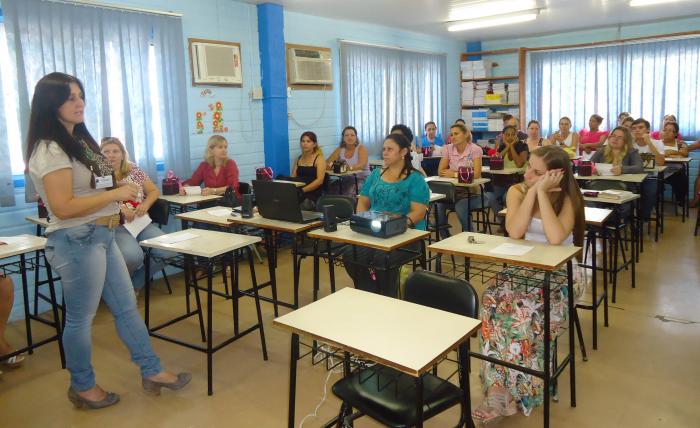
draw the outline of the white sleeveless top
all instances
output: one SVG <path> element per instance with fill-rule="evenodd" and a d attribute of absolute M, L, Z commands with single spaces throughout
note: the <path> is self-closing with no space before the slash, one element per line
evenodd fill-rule
<path fill-rule="evenodd" d="M 573 133 L 571 132 L 570 131 L 568 135 L 563 141 L 563 142 L 567 147 L 571 147 L 572 145 L 572 139 Z"/>
<path fill-rule="evenodd" d="M 525 235 L 523 239 L 544 243 L 548 243 L 545 233 L 542 220 L 538 218 L 533 217 L 529 225 Z M 573 234 L 571 234 L 559 245 L 573 245 Z"/>

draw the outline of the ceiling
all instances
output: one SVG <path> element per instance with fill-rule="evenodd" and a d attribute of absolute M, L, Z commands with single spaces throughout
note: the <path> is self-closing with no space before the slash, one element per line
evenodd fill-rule
<path fill-rule="evenodd" d="M 382 25 L 466 41 L 473 40 L 489 40 L 531 36 L 628 24 L 660 21 L 674 18 L 696 16 L 700 16 L 700 0 L 684 0 L 674 3 L 642 7 L 630 7 L 627 0 L 538 0 L 539 6 L 543 8 L 535 21 L 510 25 L 506 27 L 496 27 L 449 33 L 446 24 L 451 3 L 463 3 L 467 1 L 443 0 L 273 0 L 273 2 L 281 4 L 286 10 L 310 15 Z M 258 0 L 257 4 L 271 0 Z M 674 28 L 669 28 L 668 32 L 674 32 Z"/>

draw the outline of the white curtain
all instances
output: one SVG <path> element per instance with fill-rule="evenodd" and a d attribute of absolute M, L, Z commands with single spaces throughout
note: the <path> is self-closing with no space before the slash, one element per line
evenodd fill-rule
<path fill-rule="evenodd" d="M 369 46 L 346 42 L 340 42 L 341 101 L 343 125 L 351 125 L 357 127 L 359 139 L 367 146 L 370 155 L 380 155 L 383 138 L 394 124 L 403 123 L 412 129 L 417 138 L 421 135 L 424 123 L 434 120 L 439 126 L 445 124 L 446 56 L 439 54 L 428 54 L 388 48 Z"/>
<path fill-rule="evenodd" d="M 571 118 L 575 130 L 587 128 L 589 116 L 596 113 L 606 118 L 602 128 L 609 129 L 615 127 L 617 115 L 621 112 L 630 112 L 633 117 L 642 117 L 650 121 L 653 129 L 659 129 L 664 114 L 673 114 L 677 117 L 681 133 L 685 136 L 700 135 L 700 110 L 697 105 L 700 76 L 700 38 L 682 39 L 579 49 L 534 52 L 528 53 L 527 82 L 526 94 L 528 119 L 541 120 L 543 132 L 547 134 L 557 129 L 559 117 L 566 116 Z"/>
<path fill-rule="evenodd" d="M 22 139 L 26 138 L 30 102 L 36 82 L 47 73 L 61 71 L 78 77 L 84 83 L 86 100 L 86 125 L 97 141 L 106 136 L 122 137 L 132 158 L 155 180 L 157 176 L 156 162 L 162 160 L 167 168 L 182 174 L 189 172 L 190 163 L 187 120 L 185 66 L 181 18 L 176 17 L 38 0 L 3 0 L 3 12 L 11 59 L 16 62 L 19 103 L 19 118 L 22 129 Z M 33 197 L 33 190 L 27 181 L 27 198 Z"/>
<path fill-rule="evenodd" d="M 6 207 L 15 205 L 14 187 L 13 183 L 11 159 L 10 151 L 9 138 L 7 126 L 2 126 L 2 122 L 0 122 L 0 207 Z M 3 82 L 6 79 L 10 79 L 10 76 L 4 76 L 0 67 L 0 94 L 2 94 Z M 5 113 L 4 102 L 0 101 L 0 118 L 5 118 Z"/>

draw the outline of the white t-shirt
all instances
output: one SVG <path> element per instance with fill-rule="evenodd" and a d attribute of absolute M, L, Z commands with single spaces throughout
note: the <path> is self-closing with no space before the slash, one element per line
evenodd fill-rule
<path fill-rule="evenodd" d="M 28 163 L 29 174 L 39 195 L 45 203 L 49 213 L 49 225 L 44 233 L 48 234 L 59 229 L 73 227 L 88 223 L 100 217 L 107 216 L 119 213 L 119 205 L 115 202 L 109 204 L 97 211 L 85 216 L 67 219 L 60 219 L 54 215 L 47 197 L 43 182 L 43 177 L 52 172 L 62 169 L 71 168 L 73 173 L 72 182 L 72 189 L 74 197 L 88 197 L 105 191 L 105 189 L 93 189 L 90 185 L 92 174 L 87 167 L 76 159 L 70 160 L 68 156 L 55 141 L 42 140 L 37 143 Z"/>
<path fill-rule="evenodd" d="M 665 150 L 665 147 L 662 141 L 658 140 L 651 139 L 651 142 L 660 154 L 664 154 Z M 652 153 L 651 152 L 649 145 L 642 146 L 638 146 L 636 142 L 634 144 L 634 148 L 636 148 L 640 154 L 648 153 Z"/>

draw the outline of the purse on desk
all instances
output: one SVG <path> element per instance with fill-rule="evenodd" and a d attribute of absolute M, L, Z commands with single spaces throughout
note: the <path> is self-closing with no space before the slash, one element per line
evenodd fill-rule
<path fill-rule="evenodd" d="M 490 170 L 503 170 L 504 168 L 504 160 L 502 157 L 498 156 L 492 156 L 490 159 L 489 164 Z"/>
<path fill-rule="evenodd" d="M 472 183 L 473 181 L 474 173 L 473 168 L 467 167 L 459 167 L 458 170 L 457 174 L 458 182 L 461 183 Z"/>
<path fill-rule="evenodd" d="M 255 173 L 256 171 L 256 178 L 257 180 L 266 181 L 272 181 L 273 179 L 273 169 L 270 167 L 257 167 Z"/>
<path fill-rule="evenodd" d="M 642 164 L 644 169 L 651 169 L 655 168 L 656 156 L 652 153 L 641 153 L 640 156 L 642 160 Z"/>
<path fill-rule="evenodd" d="M 579 176 L 592 176 L 593 174 L 593 162 L 589 160 L 581 160 L 578 162 L 577 171 Z"/>
<path fill-rule="evenodd" d="M 168 170 L 165 177 L 162 181 L 162 195 L 174 195 L 178 194 L 181 184 L 179 177 L 175 176 L 173 170 Z"/>

